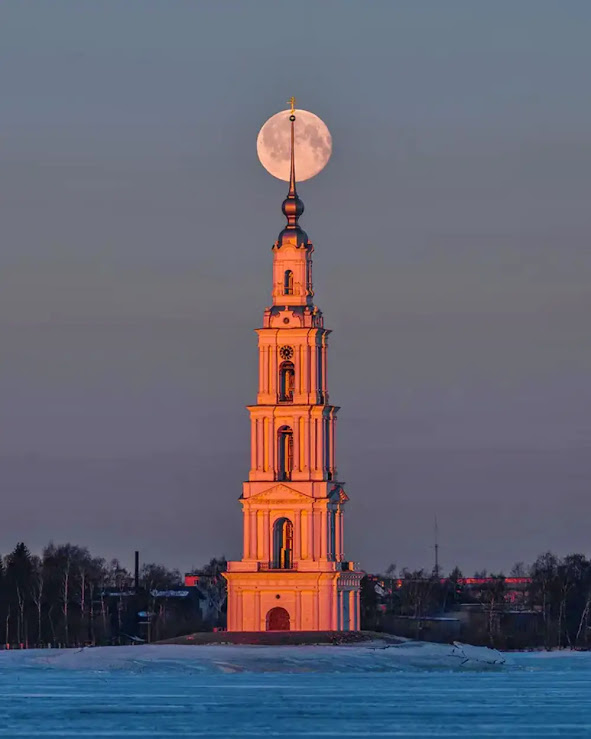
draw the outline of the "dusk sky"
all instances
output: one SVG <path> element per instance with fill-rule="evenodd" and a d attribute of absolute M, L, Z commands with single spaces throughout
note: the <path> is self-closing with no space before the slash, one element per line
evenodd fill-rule
<path fill-rule="evenodd" d="M 346 515 L 346 554 L 368 571 L 433 565 L 433 517 L 438 516 L 441 566 L 506 571 L 546 550 L 589 553 L 591 510 L 591 99 L 589 92 L 591 5 L 588 1 L 402 2 L 128 0 L 124 2 L 3 0 L 0 4 L 0 491 L 0 554 L 22 539 L 37 553 L 50 539 L 88 545 L 93 553 L 131 563 L 133 554 L 185 570 L 216 555 L 241 557 L 241 485 L 250 464 L 247 405 L 255 400 L 257 376 L 256 334 L 271 292 L 271 247 L 284 223 L 280 208 L 287 186 L 269 175 L 257 161 L 255 143 L 260 126 L 295 94 L 299 106 L 320 115 L 332 132 L 334 152 L 327 169 L 298 189 L 307 209 L 300 222 L 315 245 L 315 295 L 331 334 L 329 373 L 330 400 L 340 405 L 336 461 L 350 499 Z"/>

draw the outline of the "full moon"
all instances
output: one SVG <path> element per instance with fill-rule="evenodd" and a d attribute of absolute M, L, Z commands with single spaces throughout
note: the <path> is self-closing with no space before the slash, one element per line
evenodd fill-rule
<path fill-rule="evenodd" d="M 296 117 L 294 128 L 295 173 L 297 183 L 314 177 L 325 167 L 332 153 L 332 137 L 325 123 L 317 116 L 309 111 L 296 109 L 294 113 Z M 291 136 L 290 109 L 278 113 L 267 120 L 260 130 L 257 139 L 257 151 L 260 162 L 270 174 L 283 181 L 290 181 L 290 144 Z"/>

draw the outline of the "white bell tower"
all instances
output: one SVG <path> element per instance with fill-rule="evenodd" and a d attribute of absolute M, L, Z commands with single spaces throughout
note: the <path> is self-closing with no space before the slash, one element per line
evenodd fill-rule
<path fill-rule="evenodd" d="M 243 559 L 228 563 L 228 631 L 296 630 L 301 631 L 359 630 L 359 590 L 362 573 L 345 557 L 343 515 L 347 499 L 342 482 L 338 482 L 335 458 L 335 430 L 338 407 L 330 405 L 327 384 L 327 354 L 329 330 L 325 328 L 322 313 L 314 304 L 312 273 L 313 246 L 297 221 L 305 209 L 296 191 L 294 140 L 295 110 L 291 110 L 291 161 L 289 191 L 282 208 L 288 222 L 273 246 L 272 305 L 265 310 L 262 328 L 257 329 L 259 357 L 257 404 L 248 407 L 251 423 L 251 458 L 249 475 L 240 500 L 243 508 Z"/>

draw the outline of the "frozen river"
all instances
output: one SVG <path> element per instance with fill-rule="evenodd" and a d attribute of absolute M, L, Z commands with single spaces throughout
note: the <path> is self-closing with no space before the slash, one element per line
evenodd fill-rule
<path fill-rule="evenodd" d="M 148 646 L 12 652 L 0 652 L 0 736 L 13 737 L 211 737 L 365 737 L 591 737 L 591 653 L 540 653 L 503 655 L 485 650 L 412 644 L 384 649 L 366 647 L 324 647 Z"/>

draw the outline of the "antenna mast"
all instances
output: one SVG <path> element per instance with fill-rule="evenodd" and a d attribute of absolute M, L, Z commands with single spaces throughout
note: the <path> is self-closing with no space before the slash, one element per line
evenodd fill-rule
<path fill-rule="evenodd" d="M 435 561 L 434 574 L 438 579 L 440 575 L 439 564 L 439 554 L 438 533 L 438 529 L 437 516 L 435 516 L 434 521 L 434 541 Z"/>

